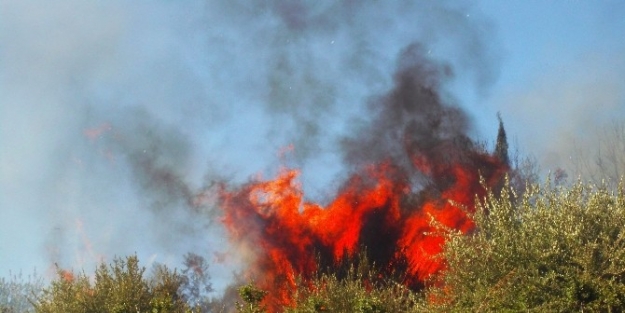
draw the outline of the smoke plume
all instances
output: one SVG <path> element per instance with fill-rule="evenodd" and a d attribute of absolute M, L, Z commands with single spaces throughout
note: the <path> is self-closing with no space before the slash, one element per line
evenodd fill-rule
<path fill-rule="evenodd" d="M 412 45 L 400 54 L 394 87 L 383 96 L 373 98 L 369 104 L 372 120 L 370 124 L 345 141 L 347 163 L 352 165 L 350 175 L 327 206 L 308 201 L 298 181 L 299 170 L 283 169 L 274 180 L 256 180 L 221 191 L 221 206 L 230 240 L 240 251 L 246 262 L 245 274 L 263 289 L 269 291 L 267 302 L 273 312 L 290 303 L 297 277 L 307 280 L 324 266 L 339 268 L 342 260 L 354 258 L 362 251 L 385 274 L 402 273 L 401 282 L 413 289 L 420 289 L 430 277 L 444 268 L 444 261 L 438 256 L 444 243 L 443 228 L 468 233 L 474 227 L 467 213 L 474 212 L 474 199 L 485 195 L 484 187 L 493 188 L 500 184 L 508 168 L 505 162 L 474 146 L 466 134 L 469 125 L 467 116 L 461 109 L 442 100 L 440 80 L 447 68 L 427 58 L 418 46 Z"/>
<path fill-rule="evenodd" d="M 482 38 L 492 37 L 488 23 L 466 3 L 417 1 L 386 3 L 351 1 L 269 1 L 251 4 L 245 1 L 128 2 L 124 1 L 88 2 L 69 0 L 54 4 L 38 0 L 6 1 L 0 3 L 0 204 L 3 214 L 0 224 L 2 271 L 36 268 L 43 272 L 56 262 L 63 268 L 92 268 L 96 262 L 136 252 L 140 259 L 177 265 L 188 250 L 209 256 L 236 253 L 224 242 L 225 232 L 216 221 L 215 181 L 237 186 L 256 176 L 275 173 L 281 161 L 276 152 L 292 143 L 295 149 L 286 162 L 301 169 L 300 179 L 308 197 L 326 203 L 356 167 L 390 158 L 398 173 L 404 170 L 423 174 L 440 169 L 415 170 L 415 153 L 425 158 L 464 158 L 464 147 L 471 119 L 455 106 L 445 84 L 459 75 L 483 89 L 494 78 L 493 47 Z M 228 270 L 215 270 L 215 286 L 229 281 Z M 354 132 L 367 133 L 367 137 L 355 136 Z M 236 265 L 235 255 L 227 261 Z"/>

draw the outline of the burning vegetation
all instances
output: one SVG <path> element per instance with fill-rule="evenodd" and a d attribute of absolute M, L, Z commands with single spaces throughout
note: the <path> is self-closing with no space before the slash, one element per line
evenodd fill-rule
<path fill-rule="evenodd" d="M 582 183 L 567 186 L 559 178 L 543 187 L 535 185 L 515 188 L 505 174 L 518 175 L 508 155 L 506 134 L 501 120 L 494 154 L 487 152 L 468 138 L 468 117 L 441 93 L 441 86 L 448 74 L 447 67 L 424 58 L 419 46 L 409 46 L 400 58 L 394 84 L 388 93 L 368 102 L 372 117 L 367 126 L 355 130 L 356 136 L 343 139 L 344 159 L 350 170 L 349 176 L 325 204 L 309 202 L 298 179 L 299 169 L 283 168 L 273 180 L 256 179 L 241 185 L 220 184 L 216 198 L 230 242 L 246 264 L 237 282 L 221 299 L 207 298 L 213 290 L 205 260 L 200 255 L 188 254 L 181 273 L 157 265 L 152 275 L 145 275 L 136 256 L 116 260 L 109 266 L 102 264 L 93 277 L 57 268 L 58 279 L 33 293 L 33 311 L 45 313 L 121 312 L 380 312 L 551 311 L 557 312 L 590 311 L 622 312 L 625 308 L 625 243 L 625 193 Z M 183 199 L 203 199 L 215 189 L 202 190 L 196 194 L 174 175 L 154 175 L 168 185 L 174 185 Z M 6 312 L 11 306 L 0 303 L 0 311 Z M 241 303 L 234 300 L 236 287 Z M 196 202 L 186 201 L 193 209 Z M 98 128 L 93 137 L 101 136 Z"/>
<path fill-rule="evenodd" d="M 249 257 L 246 275 L 257 283 L 258 287 L 269 292 L 266 300 L 272 311 L 291 303 L 297 278 L 308 279 L 316 272 L 340 266 L 342 260 L 355 258 L 357 253 L 363 253 L 386 275 L 400 273 L 402 284 L 414 290 L 422 289 L 429 278 L 446 266 L 440 255 L 444 244 L 444 229 L 468 233 L 475 227 L 468 214 L 473 213 L 475 198 L 485 196 L 485 189 L 500 185 L 508 168 L 504 161 L 476 147 L 467 136 L 468 118 L 459 108 L 444 102 L 439 88 L 447 72 L 446 68 L 424 58 L 418 46 L 411 46 L 402 54 L 393 89 L 386 95 L 373 100 L 368 104 L 374 116 L 369 127 L 358 132 L 361 136 L 345 139 L 345 160 L 354 165 L 353 172 L 327 205 L 308 202 L 297 179 L 299 170 L 284 168 L 275 179 L 252 181 L 240 187 L 225 188 L 220 192 L 224 223 L 234 244 Z"/>
<path fill-rule="evenodd" d="M 483 15 L 493 9 L 459 1 L 295 1 L 274 0 L 253 2 L 199 1 L 171 2 L 77 1 L 44 7 L 37 1 L 7 1 L 2 38 L 3 85 L 7 87 L 1 111 L 8 131 L 2 134 L 3 204 L 10 212 L 3 217 L 8 245 L 0 246 L 0 262 L 27 267 L 25 260 L 53 264 L 50 283 L 37 277 L 22 284 L 21 273 L 7 281 L 0 276 L 0 313 L 204 312 L 625 312 L 625 185 L 616 183 L 625 171 L 625 127 L 618 123 L 609 134 L 582 138 L 578 159 L 556 136 L 617 115 L 622 85 L 611 82 L 619 76 L 600 70 L 604 61 L 618 71 L 620 62 L 600 54 L 579 68 L 575 58 L 550 66 L 554 74 L 573 64 L 563 85 L 554 81 L 558 75 L 539 75 L 537 81 L 499 94 L 508 104 L 496 104 L 513 112 L 536 111 L 555 125 L 549 167 L 565 154 L 584 179 L 612 179 L 607 186 L 567 182 L 567 172 L 558 169 L 544 186 L 537 186 L 536 168 L 508 155 L 508 144 L 501 116 L 493 152 L 472 140 L 471 120 L 446 89 L 472 82 L 479 90 L 492 83 L 499 63 L 497 24 Z M 313 163 L 338 157 L 336 188 L 321 200 L 309 195 L 300 180 Z M 279 155 L 297 152 L 297 166 L 283 167 L 272 177 L 244 180 L 251 172 L 266 169 L 273 148 L 288 145 Z M 531 107 L 572 100 L 572 106 L 554 106 L 556 114 Z M 179 271 L 154 262 L 171 262 L 189 250 Z M 594 137 L 600 139 L 598 153 L 585 156 Z M 454 85 L 452 67 L 465 72 Z M 45 246 L 46 256 L 27 255 Z M 139 256 L 152 270 L 139 265 Z M 222 274 L 239 265 L 235 274 Z M 395 68 L 387 62 L 397 57 Z M 541 40 L 528 42 L 540 47 Z"/>

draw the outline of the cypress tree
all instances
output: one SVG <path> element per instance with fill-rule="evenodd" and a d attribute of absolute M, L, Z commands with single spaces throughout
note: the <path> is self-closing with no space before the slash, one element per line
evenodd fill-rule
<path fill-rule="evenodd" d="M 507 165 L 510 165 L 510 162 L 508 154 L 508 146 L 506 133 L 503 124 L 500 112 L 497 115 L 499 122 L 499 126 L 496 144 L 494 153 L 496 157 L 497 157 L 503 162 Z"/>

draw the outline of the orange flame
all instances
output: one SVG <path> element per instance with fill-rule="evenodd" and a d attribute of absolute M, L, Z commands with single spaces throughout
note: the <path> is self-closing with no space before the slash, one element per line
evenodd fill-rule
<path fill-rule="evenodd" d="M 302 189 L 297 179 L 299 171 L 284 168 L 274 180 L 252 182 L 232 191 L 222 190 L 221 195 L 224 222 L 234 243 L 252 255 L 247 273 L 263 289 L 269 291 L 267 304 L 274 312 L 291 302 L 291 293 L 298 275 L 305 279 L 318 269 L 318 260 L 323 264 L 337 264 L 344 256 L 353 256 L 363 247 L 371 260 L 388 272 L 403 271 L 406 276 L 404 283 L 413 288 L 420 288 L 428 277 L 444 269 L 444 260 L 436 256 L 443 250 L 444 238 L 433 225 L 432 220 L 440 225 L 466 233 L 475 226 L 466 213 L 474 211 L 474 197 L 484 195 L 485 191 L 478 180 L 482 174 L 488 186 L 494 186 L 506 172 L 506 167 L 496 159 L 487 155 L 475 153 L 463 162 L 436 164 L 424 158 L 416 158 L 414 166 L 435 181 L 434 187 L 428 186 L 415 193 L 406 174 L 390 162 L 370 166 L 350 178 L 330 204 L 325 207 L 304 201 Z"/>
<path fill-rule="evenodd" d="M 66 282 L 73 282 L 75 278 L 73 273 L 71 271 L 65 270 L 59 270 L 59 275 L 62 280 Z"/>

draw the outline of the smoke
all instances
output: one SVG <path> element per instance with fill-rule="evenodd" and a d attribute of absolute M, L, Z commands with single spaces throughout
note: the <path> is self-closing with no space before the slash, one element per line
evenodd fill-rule
<path fill-rule="evenodd" d="M 581 174 L 585 174 L 576 166 L 575 162 L 589 162 L 594 165 L 596 155 L 601 149 L 600 142 L 611 139 L 606 138 L 606 128 L 613 123 L 622 124 L 625 118 L 625 87 L 623 74 L 625 69 L 623 57 L 602 53 L 575 58 L 570 62 L 553 66 L 547 73 L 535 78 L 535 82 L 520 90 L 514 90 L 500 100 L 504 105 L 502 110 L 516 119 L 510 119 L 511 134 L 516 134 L 517 143 L 525 150 L 534 154 L 545 171 L 564 167 L 575 180 Z"/>
<path fill-rule="evenodd" d="M 402 165 L 403 170 L 408 171 L 412 168 L 415 154 L 422 154 L 429 160 L 453 157 L 455 152 L 468 149 L 455 149 L 449 145 L 470 142 L 466 135 L 469 128 L 469 118 L 460 108 L 447 103 L 450 99 L 446 98 L 443 89 L 444 80 L 449 78 L 451 71 L 449 66 L 433 62 L 427 58 L 421 46 L 411 44 L 399 55 L 398 70 L 394 75 L 395 85 L 390 92 L 382 97 L 371 99 L 368 104 L 371 114 L 374 118 L 366 127 L 353 132 L 357 137 L 345 139 L 346 159 L 349 164 L 371 164 L 384 161 L 390 157 L 394 163 Z"/>
<path fill-rule="evenodd" d="M 502 57 L 502 70 L 489 98 L 482 102 L 486 109 L 475 114 L 483 119 L 492 119 L 493 112 L 501 111 L 512 148 L 518 148 L 521 155 L 533 155 L 542 169 L 540 177 L 546 176 L 547 172 L 562 168 L 566 169 L 570 179 L 576 179 L 580 173 L 570 161 L 581 156 L 581 162 L 594 163 L 593 157 L 600 150 L 604 129 L 614 121 L 621 123 L 625 118 L 624 75 L 624 59 L 625 45 L 624 38 L 625 20 L 619 18 L 625 14 L 625 3 L 609 1 L 600 3 L 556 1 L 533 4 L 521 1 L 483 4 L 484 13 L 492 17 L 504 39 L 501 46 Z M 483 133 L 496 131 L 494 125 Z"/>
<path fill-rule="evenodd" d="M 56 262 L 62 267 L 89 270 L 97 262 L 136 252 L 142 260 L 176 264 L 188 250 L 201 250 L 210 255 L 218 241 L 187 209 L 192 184 L 201 184 L 202 175 L 194 171 L 204 171 L 206 158 L 201 161 L 192 136 L 197 126 L 214 118 L 204 109 L 201 82 L 183 56 L 194 42 L 187 31 L 195 29 L 186 22 L 197 19 L 193 6 L 170 6 L 165 3 L 148 4 L 115 2 L 89 3 L 74 1 L 52 4 L 36 1 L 4 1 L 2 5 L 2 97 L 1 208 L 7 215 L 1 220 L 3 270 L 47 271 Z"/>
<path fill-rule="evenodd" d="M 268 293 L 266 303 L 273 312 L 290 303 L 296 277 L 309 278 L 316 271 L 328 266 L 340 273 L 341 261 L 356 256 L 359 248 L 363 249 L 370 261 L 381 269 L 382 275 L 403 274 L 402 283 L 413 289 L 421 288 L 431 276 L 444 268 L 444 262 L 438 257 L 445 239 L 432 224 L 432 220 L 445 228 L 463 232 L 471 231 L 473 224 L 466 212 L 474 212 L 474 199 L 485 195 L 484 185 L 493 188 L 501 183 L 508 168 L 503 161 L 474 146 L 467 135 L 469 124 L 466 113 L 443 97 L 442 80 L 449 72 L 446 66 L 430 60 L 418 45 L 410 45 L 400 55 L 393 88 L 382 96 L 372 98 L 369 104 L 371 122 L 344 140 L 346 164 L 350 164 L 349 175 L 326 206 L 308 201 L 297 179 L 298 170 L 282 169 L 277 177 L 269 180 L 255 179 L 244 185 L 230 186 L 220 192 L 221 207 L 230 240 L 246 258 L 245 274 Z"/>
<path fill-rule="evenodd" d="M 223 230 L 214 223 L 214 203 L 211 199 L 211 186 L 214 181 L 241 183 L 258 174 L 274 172 L 280 162 L 277 151 L 291 143 L 296 148 L 288 160 L 301 168 L 304 187 L 313 198 L 325 198 L 344 174 L 343 150 L 357 124 L 371 123 L 372 114 L 364 104 L 394 85 L 393 74 L 402 53 L 414 57 L 422 54 L 448 64 L 427 83 L 441 89 L 455 77 L 472 81 L 478 89 L 486 87 L 495 75 L 494 48 L 482 38 L 493 38 L 489 24 L 470 6 L 462 3 L 418 1 L 385 3 L 350 1 L 269 1 L 252 4 L 246 1 L 122 1 L 88 2 L 69 0 L 54 4 L 38 0 L 10 1 L 0 3 L 0 207 L 3 213 L 0 223 L 2 271 L 35 268 L 46 270 L 55 262 L 66 268 L 90 268 L 99 260 L 135 253 L 142 259 L 177 265 L 188 250 L 211 256 L 229 250 L 223 242 Z M 452 137 L 468 128 L 468 118 L 451 112 L 450 119 L 441 121 L 442 136 Z M 228 280 L 227 270 L 216 270 L 215 283 Z M 372 123 L 386 123 L 404 114 L 400 111 Z M 417 125 L 407 118 L 400 126 L 409 128 Z M 378 158 L 374 150 L 361 161 Z M 374 136 L 393 136 L 392 130 Z M 418 111 L 419 107 L 397 109 Z M 411 145 L 422 141 L 415 136 Z"/>

